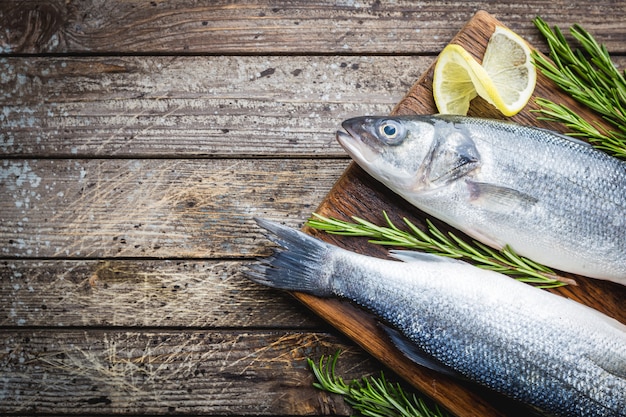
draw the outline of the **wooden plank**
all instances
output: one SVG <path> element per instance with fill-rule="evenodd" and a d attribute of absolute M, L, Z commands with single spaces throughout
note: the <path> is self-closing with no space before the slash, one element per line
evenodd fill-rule
<path fill-rule="evenodd" d="M 609 50 L 624 53 L 626 10 L 624 3 L 607 0 L 585 3 L 584 7 L 575 2 L 537 1 L 533 2 L 467 1 L 436 2 L 407 0 L 390 2 L 320 1 L 286 1 L 278 3 L 267 0 L 260 0 L 242 3 L 223 0 L 201 3 L 192 0 L 160 1 L 141 3 L 125 0 L 68 2 L 61 0 L 5 0 L 0 5 L 0 46 L 3 53 L 108 53 L 186 53 L 247 54 L 296 53 L 422 54 L 438 52 L 476 11 L 482 8 L 507 21 L 512 28 L 534 43 L 540 37 L 530 21 L 539 14 L 550 23 L 564 27 L 577 23 L 594 27 L 599 40 L 607 44 Z"/>
<path fill-rule="evenodd" d="M 176 57 L 0 58 L 0 118 L 3 128 L 0 134 L 0 154 L 29 157 L 134 156 L 213 156 L 270 155 L 343 156 L 344 152 L 333 138 L 341 120 L 364 113 L 387 114 L 432 62 L 433 57 L 252 57 L 210 56 L 206 57 Z"/>
<path fill-rule="evenodd" d="M 145 257 L 168 258 L 249 257 L 264 253 L 258 242 L 259 233 L 252 216 L 264 216 L 286 221 L 294 226 L 300 226 L 348 164 L 347 160 L 282 159 L 134 160 L 99 159 L 85 160 L 17 160 L 10 159 L 0 163 L 0 207 L 0 257 L 55 257 L 66 258 Z"/>
<path fill-rule="evenodd" d="M 381 56 L 375 57 L 222 57 L 0 58 L 0 118 L 3 128 L 0 132 L 0 154 L 29 158 L 114 156 L 125 157 L 156 157 L 171 156 L 190 157 L 280 156 L 343 157 L 345 153 L 333 137 L 343 119 L 366 114 L 388 114 L 411 86 L 433 61 L 432 57 Z M 626 68 L 626 56 L 615 60 L 621 68 Z"/>
<path fill-rule="evenodd" d="M 274 329 L 318 329 L 326 326 L 321 320 L 307 312 L 293 297 L 254 284 L 243 278 L 241 273 L 245 265 L 254 261 L 171 261 L 121 260 L 95 261 L 36 261 L 6 260 L 0 263 L 0 326 L 64 327 L 94 326 L 99 327 L 128 327 L 231 328 L 246 329 L 267 328 L 269 322 Z"/>
<path fill-rule="evenodd" d="M 0 341 L 0 413 L 49 414 L 110 414 L 277 415 L 350 414 L 342 399 L 320 392 L 312 387 L 312 374 L 307 368 L 306 357 L 317 359 L 322 355 L 334 354 L 339 348 L 343 351 L 338 370 L 347 377 L 356 378 L 374 371 L 373 364 L 361 350 L 329 334 L 280 331 L 186 331 L 60 330 L 5 330 Z"/>
<path fill-rule="evenodd" d="M 493 394 L 482 392 L 413 364 L 395 349 L 371 316 L 343 301 L 321 299 L 297 293 L 300 300 L 391 368 L 420 390 L 430 395 L 458 416 L 510 416 L 518 414 L 521 407 L 500 402 Z M 353 163 L 336 184 L 318 210 L 322 214 L 343 218 L 353 214 L 382 225 L 381 210 L 394 213 L 394 219 L 399 222 L 398 217 L 406 217 L 416 224 L 424 224 L 425 215 L 399 199 L 394 194 L 367 175 Z M 554 291 L 602 311 L 626 324 L 626 314 L 623 308 L 623 301 L 626 297 L 626 287 L 611 283 L 579 277 L 574 277 L 580 285 Z M 463 29 L 453 41 L 481 56 L 497 21 L 487 13 L 478 13 Z M 427 94 L 432 82 L 432 67 L 395 109 L 395 113 L 405 114 L 414 113 L 431 113 L 435 111 L 432 96 Z M 347 237 L 335 237 L 318 233 L 319 238 L 337 243 L 349 249 L 380 257 L 384 250 Z M 537 93 L 544 94 L 554 100 L 568 102 L 567 98 L 557 91 L 545 77 L 539 75 Z M 551 126 L 537 120 L 535 115 L 526 109 L 513 120 L 524 120 L 538 126 Z M 487 104 L 478 102 L 473 111 L 487 117 L 494 117 L 494 111 L 489 109 Z M 522 416 L 529 411 L 521 411 Z M 450 230 L 443 226 L 442 230 Z"/>

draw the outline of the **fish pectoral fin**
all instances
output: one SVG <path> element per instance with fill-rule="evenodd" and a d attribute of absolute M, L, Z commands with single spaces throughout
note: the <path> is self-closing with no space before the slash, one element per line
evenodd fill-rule
<path fill-rule="evenodd" d="M 435 139 L 432 144 L 418 171 L 416 188 L 424 188 L 425 184 L 431 187 L 438 187 L 443 186 L 464 176 L 477 169 L 480 165 L 480 156 L 473 140 L 467 131 L 447 126 L 441 126 L 439 134 Z"/>
<path fill-rule="evenodd" d="M 379 325 L 385 332 L 399 351 L 410 360 L 420 365 L 445 375 L 463 379 L 462 375 L 438 361 L 408 339 L 398 331 L 380 322 Z"/>
<path fill-rule="evenodd" d="M 623 380 L 626 380 L 626 355 L 622 352 L 616 352 L 616 355 L 606 356 L 608 355 L 599 356 L 589 355 L 587 358 L 597 366 L 603 370 L 607 373 L 616 377 Z"/>
<path fill-rule="evenodd" d="M 527 210 L 539 201 L 534 197 L 514 189 L 506 187 L 488 183 L 470 181 L 466 181 L 470 195 L 470 203 L 476 206 L 479 206 L 486 210 L 501 213 L 509 213 L 515 210 L 520 209 Z"/>
<path fill-rule="evenodd" d="M 389 250 L 389 256 L 401 261 L 409 263 L 412 262 L 431 262 L 454 263 L 464 263 L 464 262 L 454 258 L 437 255 L 421 252 L 412 251 L 408 250 Z"/>
<path fill-rule="evenodd" d="M 587 358 L 593 362 L 594 364 L 608 373 L 622 379 L 626 380 L 626 352 L 621 350 L 613 352 L 611 355 L 604 355 L 600 356 L 592 355 L 587 355 Z M 622 334 L 626 334 L 626 325 L 615 319 L 601 313 L 597 310 L 589 306 L 580 304 L 584 307 L 588 309 L 589 314 L 595 315 L 603 321 L 611 328 L 615 329 Z M 569 302 L 576 303 L 573 299 L 568 299 Z"/>
<path fill-rule="evenodd" d="M 622 358 L 616 358 L 618 359 L 613 358 L 611 363 L 607 363 L 606 358 L 602 360 L 594 360 L 594 363 L 608 373 L 613 375 L 621 379 L 626 380 L 626 361 L 620 359 Z"/>

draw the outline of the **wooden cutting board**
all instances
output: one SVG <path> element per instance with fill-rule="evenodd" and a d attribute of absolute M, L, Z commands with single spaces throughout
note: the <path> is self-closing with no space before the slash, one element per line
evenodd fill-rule
<path fill-rule="evenodd" d="M 376 320 L 369 314 L 345 301 L 333 299 L 321 299 L 308 295 L 297 293 L 296 297 L 316 313 L 353 340 L 423 393 L 428 395 L 457 416 L 514 416 L 529 415 L 529 410 L 524 407 L 478 387 L 451 379 L 414 364 L 400 354 L 376 325 Z M 353 214 L 383 226 L 382 210 L 386 210 L 397 225 L 401 225 L 401 218 L 406 217 L 416 224 L 424 224 L 425 215 L 410 205 L 373 179 L 353 162 L 335 185 L 318 209 L 318 213 L 348 220 Z M 562 275 L 575 279 L 578 285 L 550 290 L 588 305 L 626 323 L 626 311 L 622 307 L 626 294 L 626 287 L 615 284 L 567 274 Z M 560 125 L 537 120 L 537 115 L 530 111 L 535 108 L 534 97 L 542 97 L 566 104 L 591 121 L 600 118 L 577 104 L 563 93 L 550 81 L 539 73 L 535 93 L 526 109 L 511 119 L 519 123 L 564 131 Z M 461 45 L 481 61 L 489 38 L 497 25 L 503 25 L 486 12 L 479 11 L 466 25 L 451 42 Z M 396 107 L 393 111 L 395 115 L 418 114 L 429 114 L 437 112 L 432 95 L 433 64 Z M 335 236 L 305 228 L 307 232 L 319 238 L 350 250 L 374 256 L 385 257 L 387 249 L 368 243 L 365 238 Z M 472 104 L 469 115 L 493 118 L 504 118 L 495 108 L 478 98 Z M 444 231 L 451 229 L 437 221 L 433 222 Z"/>

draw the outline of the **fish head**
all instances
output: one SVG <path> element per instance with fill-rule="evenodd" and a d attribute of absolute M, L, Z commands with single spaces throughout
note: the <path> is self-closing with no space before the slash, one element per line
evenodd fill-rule
<path fill-rule="evenodd" d="M 434 135 L 434 130 L 432 124 L 392 117 L 373 117 L 368 116 L 346 119 L 342 124 L 344 131 L 337 131 L 337 139 L 346 152 L 365 170 L 373 176 L 384 183 L 392 182 L 398 185 L 411 182 L 428 150 L 429 145 Z"/>
<path fill-rule="evenodd" d="M 344 131 L 337 131 L 337 139 L 344 149 L 362 168 L 396 192 L 420 192 L 442 187 L 475 169 L 479 164 L 479 155 L 468 132 L 457 124 L 432 116 L 376 117 L 365 116 L 348 119 L 342 123 Z"/>

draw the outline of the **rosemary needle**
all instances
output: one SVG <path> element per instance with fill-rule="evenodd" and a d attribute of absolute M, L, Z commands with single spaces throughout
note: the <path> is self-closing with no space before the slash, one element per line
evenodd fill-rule
<path fill-rule="evenodd" d="M 573 281 L 559 276 L 550 269 L 518 255 L 507 245 L 500 252 L 475 241 L 468 243 L 451 233 L 445 233 L 436 228 L 433 223 L 427 220 L 427 231 L 422 230 L 405 218 L 404 221 L 409 231 L 402 230 L 392 223 L 386 212 L 383 212 L 387 226 L 379 226 L 358 217 L 352 217 L 354 223 L 326 217 L 313 213 L 313 217 L 308 220 L 307 225 L 315 229 L 322 230 L 331 234 L 367 237 L 375 244 L 421 250 L 430 253 L 470 261 L 479 267 L 507 274 L 521 281 L 534 284 L 542 288 L 553 288 L 573 283 Z"/>
<path fill-rule="evenodd" d="M 431 406 L 425 401 L 414 394 L 409 396 L 403 390 L 399 384 L 393 384 L 387 381 L 382 372 L 380 378 L 366 377 L 346 383 L 341 377 L 337 375 L 335 368 L 341 351 L 337 351 L 333 356 L 327 358 L 322 356 L 318 364 L 309 358 L 307 362 L 317 381 L 312 385 L 321 390 L 340 395 L 344 398 L 347 403 L 362 416 L 371 417 L 446 417 L 450 416 L 435 405 Z"/>
<path fill-rule="evenodd" d="M 599 114 L 614 130 L 609 130 L 599 124 L 593 125 L 562 104 L 558 104 L 544 98 L 536 99 L 541 108 L 537 111 L 543 114 L 542 119 L 559 122 L 571 129 L 570 135 L 587 138 L 593 146 L 617 157 L 626 159 L 626 71 L 620 72 L 612 60 L 605 46 L 598 44 L 591 34 L 586 31 L 579 25 L 573 25 L 570 29 L 571 34 L 579 43 L 582 49 L 573 50 L 560 29 L 555 26 L 553 31 L 539 16 L 533 22 L 547 41 L 550 51 L 551 62 L 538 53 L 533 51 L 533 57 L 535 64 L 545 76 L 550 79 L 573 98 Z"/>

